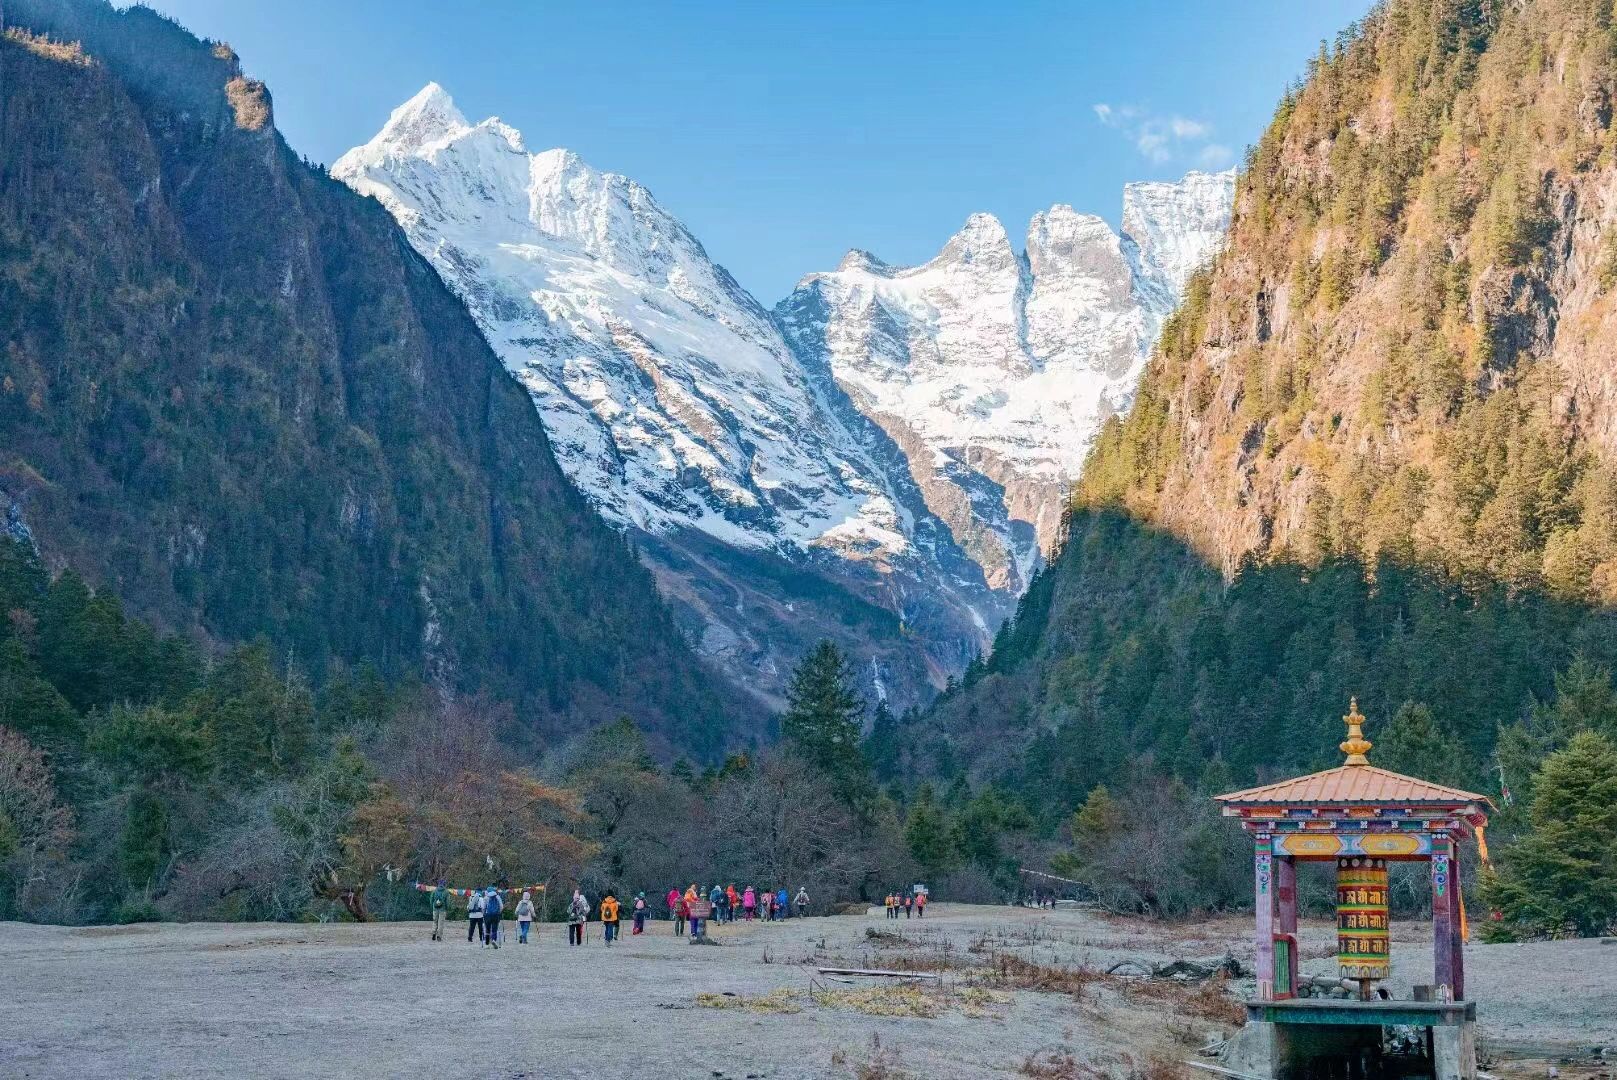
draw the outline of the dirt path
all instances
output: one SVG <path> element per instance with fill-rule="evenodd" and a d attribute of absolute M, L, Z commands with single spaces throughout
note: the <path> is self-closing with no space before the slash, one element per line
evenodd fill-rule
<path fill-rule="evenodd" d="M 9 1077 L 344 1077 L 447 1073 L 470 1077 L 794 1078 L 857 1075 L 861 1066 L 932 1078 L 1019 1075 L 1025 1060 L 1067 1056 L 1122 1075 L 1153 1052 L 1184 1058 L 1188 1044 L 1219 1030 L 1216 1021 L 1174 1017 L 1172 1004 L 1124 1003 L 1102 988 L 1080 1000 L 1063 993 L 966 989 L 969 980 L 948 969 L 929 1016 L 870 1014 L 906 1008 L 901 992 L 866 994 L 863 980 L 816 982 L 828 994 L 810 995 L 813 957 L 877 963 L 942 955 L 949 969 L 1005 954 L 1037 964 L 1106 966 L 1120 958 L 1200 957 L 1246 947 L 1246 922 L 1228 918 L 1187 930 L 1080 913 L 937 905 L 921 922 L 887 922 L 880 913 L 720 928 L 721 947 L 691 947 L 664 923 L 609 950 L 599 940 L 569 950 L 562 927 L 541 927 L 535 944 L 486 951 L 459 940 L 431 944 L 424 925 L 162 925 L 75 929 L 0 923 L 0 966 L 8 980 L 0 1001 L 0 1074 Z M 1488 1035 L 1500 1041 L 1577 1046 L 1617 1038 L 1617 947 L 1586 943 L 1468 947 L 1467 960 Z M 1401 951 L 1398 977 L 1427 965 L 1413 939 Z M 1304 930 L 1305 957 L 1330 940 L 1327 926 Z M 866 930 L 895 931 L 906 940 L 884 944 L 867 937 Z"/>

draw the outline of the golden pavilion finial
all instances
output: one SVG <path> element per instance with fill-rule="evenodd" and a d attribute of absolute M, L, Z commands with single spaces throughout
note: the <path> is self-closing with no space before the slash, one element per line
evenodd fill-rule
<path fill-rule="evenodd" d="M 1348 738 L 1338 746 L 1347 756 L 1345 764 L 1349 766 L 1358 766 L 1369 765 L 1365 753 L 1371 749 L 1373 744 L 1363 736 L 1362 726 L 1365 719 L 1358 711 L 1356 696 L 1350 699 L 1350 713 L 1342 718 L 1348 729 Z"/>

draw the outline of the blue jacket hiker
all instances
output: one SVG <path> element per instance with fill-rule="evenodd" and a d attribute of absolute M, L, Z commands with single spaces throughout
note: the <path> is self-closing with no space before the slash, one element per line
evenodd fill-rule
<path fill-rule="evenodd" d="M 497 888 L 491 885 L 487 891 L 484 903 L 484 924 L 486 943 L 492 945 L 495 949 L 499 949 L 499 927 L 503 906 L 503 902 Z"/>

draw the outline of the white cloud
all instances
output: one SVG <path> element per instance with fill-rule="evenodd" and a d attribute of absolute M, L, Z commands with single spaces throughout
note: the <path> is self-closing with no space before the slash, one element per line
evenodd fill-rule
<path fill-rule="evenodd" d="M 1168 122 L 1173 135 L 1180 139 L 1196 139 L 1205 137 L 1209 132 L 1208 125 L 1202 122 L 1188 119 L 1177 115 L 1170 118 Z"/>
<path fill-rule="evenodd" d="M 1160 115 L 1140 105 L 1096 103 L 1092 108 L 1100 124 L 1123 134 L 1146 160 L 1159 165 L 1187 157 L 1206 168 L 1220 168 L 1230 164 L 1234 155 L 1228 147 L 1211 141 L 1214 128 L 1205 121 L 1176 114 Z"/>
<path fill-rule="evenodd" d="M 1173 156 L 1167 136 L 1156 130 L 1142 130 L 1135 135 L 1135 144 L 1140 153 L 1153 163 L 1165 163 L 1171 160 Z"/>

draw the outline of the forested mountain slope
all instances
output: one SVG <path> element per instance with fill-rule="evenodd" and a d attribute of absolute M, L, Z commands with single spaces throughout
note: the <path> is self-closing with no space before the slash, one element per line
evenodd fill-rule
<path fill-rule="evenodd" d="M 1389 1 L 1312 65 L 1308 83 L 1287 98 L 1246 164 L 1226 256 L 1192 293 L 1158 352 L 1131 416 L 1107 429 L 1085 475 L 1082 502 L 1115 501 L 1186 538 L 1227 575 L 1249 553 L 1315 562 L 1327 557 L 1417 556 L 1461 578 L 1545 588 L 1569 599 L 1617 602 L 1617 325 L 1617 180 L 1612 123 L 1614 33 L 1610 5 L 1587 0 L 1486 3 L 1452 0 Z"/>
<path fill-rule="evenodd" d="M 32 538 L 53 567 L 72 566 L 158 625 L 226 642 L 263 637 L 306 670 L 369 660 L 390 676 L 420 676 L 449 688 L 484 689 L 515 702 L 527 727 L 549 732 L 627 711 L 674 746 L 708 755 L 725 739 L 719 703 L 634 557 L 563 479 L 527 395 L 500 365 L 467 313 L 381 208 L 297 159 L 275 131 L 267 89 L 243 75 L 229 47 L 202 42 L 143 7 L 119 12 L 96 0 L 9 0 L 0 58 L 0 516 L 12 534 Z"/>
<path fill-rule="evenodd" d="M 1616 44 L 1610 5 L 1592 0 L 1390 0 L 1323 51 L 1251 153 L 1239 182 L 1229 242 L 1165 329 L 1130 414 L 1107 424 L 1086 463 L 1063 556 L 1032 587 L 992 657 L 932 714 L 931 764 L 1015 777 L 1075 797 L 1143 757 L 1192 780 L 1216 757 L 1239 774 L 1329 762 L 1349 693 L 1389 735 L 1403 706 L 1429 705 L 1450 760 L 1414 762 L 1488 791 L 1496 732 L 1555 695 L 1554 676 L 1580 655 L 1609 668 L 1617 650 L 1617 343 L 1617 137 L 1611 128 Z"/>

